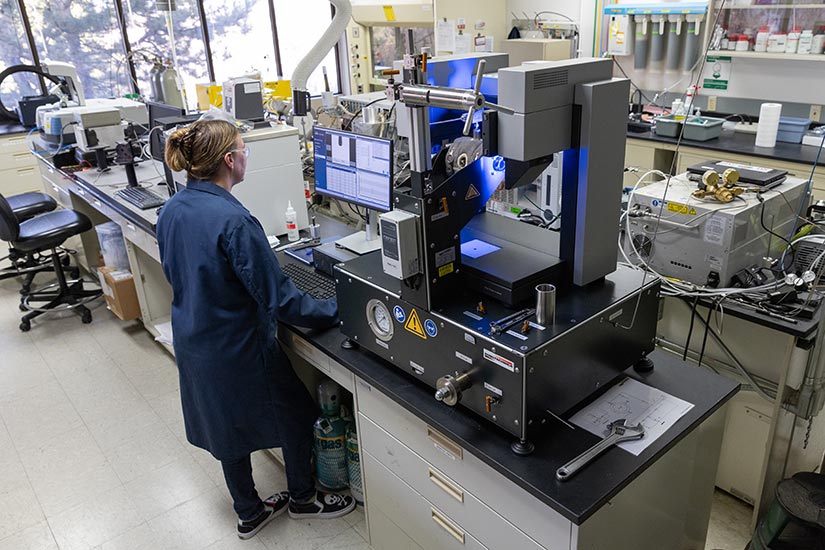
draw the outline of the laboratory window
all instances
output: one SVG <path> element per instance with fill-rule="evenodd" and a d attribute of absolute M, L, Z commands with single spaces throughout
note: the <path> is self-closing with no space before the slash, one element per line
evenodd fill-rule
<path fill-rule="evenodd" d="M 328 27 L 332 17 L 329 0 L 274 0 L 280 55 L 283 67 L 284 78 L 290 78 L 299 62 L 317 42 Z M 324 89 L 323 68 L 326 68 L 331 91 L 340 92 L 336 58 L 336 50 L 332 49 L 309 78 L 308 89 L 312 95 L 319 95 Z"/>
<path fill-rule="evenodd" d="M 0 0 L 0 68 L 4 69 L 11 66 L 22 64 L 31 65 L 33 61 L 32 52 L 26 39 L 26 35 L 17 2 L 13 0 Z M 21 97 L 29 95 L 39 95 L 41 91 L 39 83 L 36 77 L 30 73 L 18 73 L 7 78 L 0 89 L 0 98 L 5 106 L 13 106 Z"/>
<path fill-rule="evenodd" d="M 216 81 L 220 83 L 228 79 L 242 76 L 257 71 L 266 80 L 277 78 L 277 70 L 269 4 L 267 0 L 236 1 L 216 0 L 204 0 L 203 4 L 207 23 Z"/>
<path fill-rule="evenodd" d="M 373 77 L 380 77 L 383 70 L 392 68 L 393 61 L 402 59 L 407 50 L 407 36 L 410 28 L 393 26 L 375 26 L 370 28 L 370 39 L 374 73 Z M 420 52 L 422 48 L 427 47 L 434 52 L 434 32 L 433 28 L 413 27 L 413 48 L 415 52 Z"/>
<path fill-rule="evenodd" d="M 77 67 L 79 77 L 87 97 L 110 97 L 116 93 L 118 80 L 129 79 L 127 68 L 122 61 L 125 53 L 120 28 L 118 24 L 113 3 L 109 0 L 26 0 L 25 4 L 40 61 L 52 60 L 69 62 Z"/>
<path fill-rule="evenodd" d="M 169 26 L 167 20 L 167 13 L 171 15 L 172 36 L 179 75 L 183 81 L 189 106 L 193 107 L 197 104 L 195 84 L 209 81 L 206 61 L 206 54 L 196 1 L 176 1 L 176 10 L 169 12 L 159 10 L 156 0 L 124 0 L 123 9 L 127 32 L 132 51 L 138 90 L 145 97 L 151 97 L 150 80 L 150 73 L 155 58 L 160 57 L 166 61 L 171 55 Z M 128 80 L 129 74 L 124 61 L 118 72 L 118 94 L 125 94 L 131 91 Z"/>

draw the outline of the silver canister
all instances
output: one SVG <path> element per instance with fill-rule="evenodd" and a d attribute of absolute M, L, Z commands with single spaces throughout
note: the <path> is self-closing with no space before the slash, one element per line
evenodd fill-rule
<path fill-rule="evenodd" d="M 556 289 L 554 285 L 548 284 L 540 284 L 536 286 L 536 316 L 538 325 L 547 326 L 554 324 L 555 318 L 556 296 Z"/>

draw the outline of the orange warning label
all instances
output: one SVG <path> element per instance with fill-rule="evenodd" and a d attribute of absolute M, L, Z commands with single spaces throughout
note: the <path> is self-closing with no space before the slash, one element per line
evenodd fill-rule
<path fill-rule="evenodd" d="M 412 308 L 412 311 L 407 321 L 404 326 L 406 330 L 415 334 L 423 339 L 427 339 L 427 336 L 416 310 Z"/>
<path fill-rule="evenodd" d="M 465 200 L 470 200 L 475 198 L 479 196 L 480 194 L 476 187 L 475 188 L 474 184 L 470 184 L 470 185 L 465 196 Z"/>

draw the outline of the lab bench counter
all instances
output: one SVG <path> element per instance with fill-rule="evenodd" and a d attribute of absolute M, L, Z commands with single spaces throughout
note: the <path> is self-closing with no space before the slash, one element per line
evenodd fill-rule
<path fill-rule="evenodd" d="M 818 148 L 813 146 L 781 142 L 777 141 L 775 147 L 771 148 L 759 147 L 755 146 L 755 134 L 740 133 L 728 130 L 724 130 L 719 138 L 702 142 L 682 139 L 681 147 L 709 150 L 708 158 L 716 158 L 725 159 L 728 154 L 737 154 L 802 164 L 807 164 L 809 168 L 813 166 L 817 156 Z M 651 131 L 641 133 L 627 132 L 627 140 L 636 140 L 677 145 L 678 138 L 660 136 Z M 825 153 L 819 159 L 818 166 L 825 166 Z"/>
<path fill-rule="evenodd" d="M 101 173 L 94 169 L 71 173 L 55 168 L 53 160 L 46 152 L 33 153 L 40 163 L 41 175 L 50 182 L 45 191 L 58 195 L 54 198 L 60 201 L 61 190 L 67 195 L 70 186 L 72 193 L 79 195 L 99 208 L 104 207 L 122 216 L 126 221 L 154 238 L 159 208 L 142 210 L 115 195 L 117 191 L 126 187 L 128 181 L 124 168 L 117 166 L 112 167 L 107 171 Z M 136 176 L 141 185 L 164 198 L 168 197 L 162 164 L 153 160 L 149 160 L 135 165 Z M 72 205 L 63 203 L 68 207 Z"/>
<path fill-rule="evenodd" d="M 693 408 L 670 429 L 637 457 L 627 452 L 613 449 L 568 481 L 560 482 L 555 479 L 555 470 L 595 443 L 598 439 L 583 429 L 573 429 L 559 422 L 532 436 L 536 451 L 527 457 L 516 456 L 509 447 L 513 437 L 491 424 L 479 422 L 478 417 L 460 407 L 449 407 L 436 401 L 431 388 L 416 381 L 376 356 L 364 351 L 342 349 L 341 344 L 344 338 L 338 330 L 312 331 L 285 327 L 312 344 L 360 378 L 391 398 L 394 402 L 445 435 L 511 481 L 576 525 L 581 525 L 636 478 L 727 402 L 738 390 L 739 384 L 719 377 L 706 370 L 690 365 L 662 352 L 655 352 L 650 356 L 656 365 L 652 372 L 640 374 L 629 368 L 626 375 L 693 404 Z"/>
<path fill-rule="evenodd" d="M 781 316 L 771 316 L 735 301 L 723 301 L 724 313 L 743 320 L 787 335 L 802 341 L 810 341 L 815 337 L 823 309 L 819 306 L 811 319 L 803 318 L 793 319 Z M 714 305 L 714 300 L 703 298 L 698 303 L 706 308 Z"/>

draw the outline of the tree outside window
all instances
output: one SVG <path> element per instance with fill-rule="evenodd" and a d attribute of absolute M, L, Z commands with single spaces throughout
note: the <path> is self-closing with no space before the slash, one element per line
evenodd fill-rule
<path fill-rule="evenodd" d="M 265 0 L 204 0 L 204 6 L 210 38 L 215 75 L 218 85 L 228 79 L 242 76 L 254 72 L 259 72 L 264 80 L 275 80 L 277 76 L 272 29 L 269 11 L 269 3 Z"/>
<path fill-rule="evenodd" d="M 15 65 L 23 64 L 32 65 L 32 55 L 26 37 L 17 3 L 13 0 L 0 0 L 0 70 Z M 0 99 L 8 108 L 12 108 L 21 97 L 29 95 L 37 95 L 41 93 L 40 85 L 36 77 L 30 73 L 19 73 L 6 79 L 0 90 Z"/>
<path fill-rule="evenodd" d="M 170 46 L 166 12 L 157 10 L 157 0 L 123 0 L 124 16 L 133 57 L 138 88 L 143 97 L 151 98 L 150 74 L 154 59 L 158 57 L 167 60 L 173 58 Z M 209 81 L 206 62 L 206 54 L 196 2 L 189 0 L 176 2 L 176 9 L 171 14 L 178 73 L 184 84 L 189 107 L 194 108 L 197 104 L 195 84 Z M 129 92 L 128 72 L 123 58 L 124 67 L 118 74 L 122 79 L 118 81 L 117 91 L 122 94 Z"/>
<path fill-rule="evenodd" d="M 124 50 L 124 39 L 113 2 L 109 0 L 24 0 L 34 43 L 40 61 L 60 61 L 75 65 L 87 98 L 122 96 L 132 92 L 134 87 L 145 98 L 151 98 L 150 72 L 154 58 L 173 59 L 165 12 L 159 10 L 155 0 L 121 0 L 125 27 L 131 50 L 130 60 Z M 196 104 L 195 84 L 209 81 L 207 51 L 211 50 L 216 83 L 257 71 L 265 81 L 277 79 L 276 44 L 270 10 L 270 0 L 202 0 L 210 48 L 205 45 L 197 0 L 178 0 L 171 16 L 178 72 L 184 82 L 190 107 Z M 331 22 L 331 8 L 328 0 L 271 0 L 274 6 L 279 52 L 284 78 L 290 78 L 298 63 L 316 43 Z M 0 70 L 15 64 L 31 64 L 33 60 L 18 4 L 15 0 L 0 0 Z M 0 91 L 4 103 L 13 106 L 22 95 L 37 95 L 42 92 L 37 78 L 28 72 L 7 79 Z M 322 63 L 327 70 L 332 91 L 339 92 L 335 50 L 331 49 Z M 308 81 L 308 88 L 314 95 L 325 89 L 320 65 Z M 136 81 L 132 82 L 130 63 L 134 66 Z"/>
<path fill-rule="evenodd" d="M 49 60 L 67 62 L 76 66 L 86 97 L 112 97 L 115 93 L 118 79 L 123 79 L 125 68 L 120 61 L 124 53 L 121 32 L 116 19 L 113 3 L 105 0 L 26 0 L 26 6 L 40 61 Z"/>

